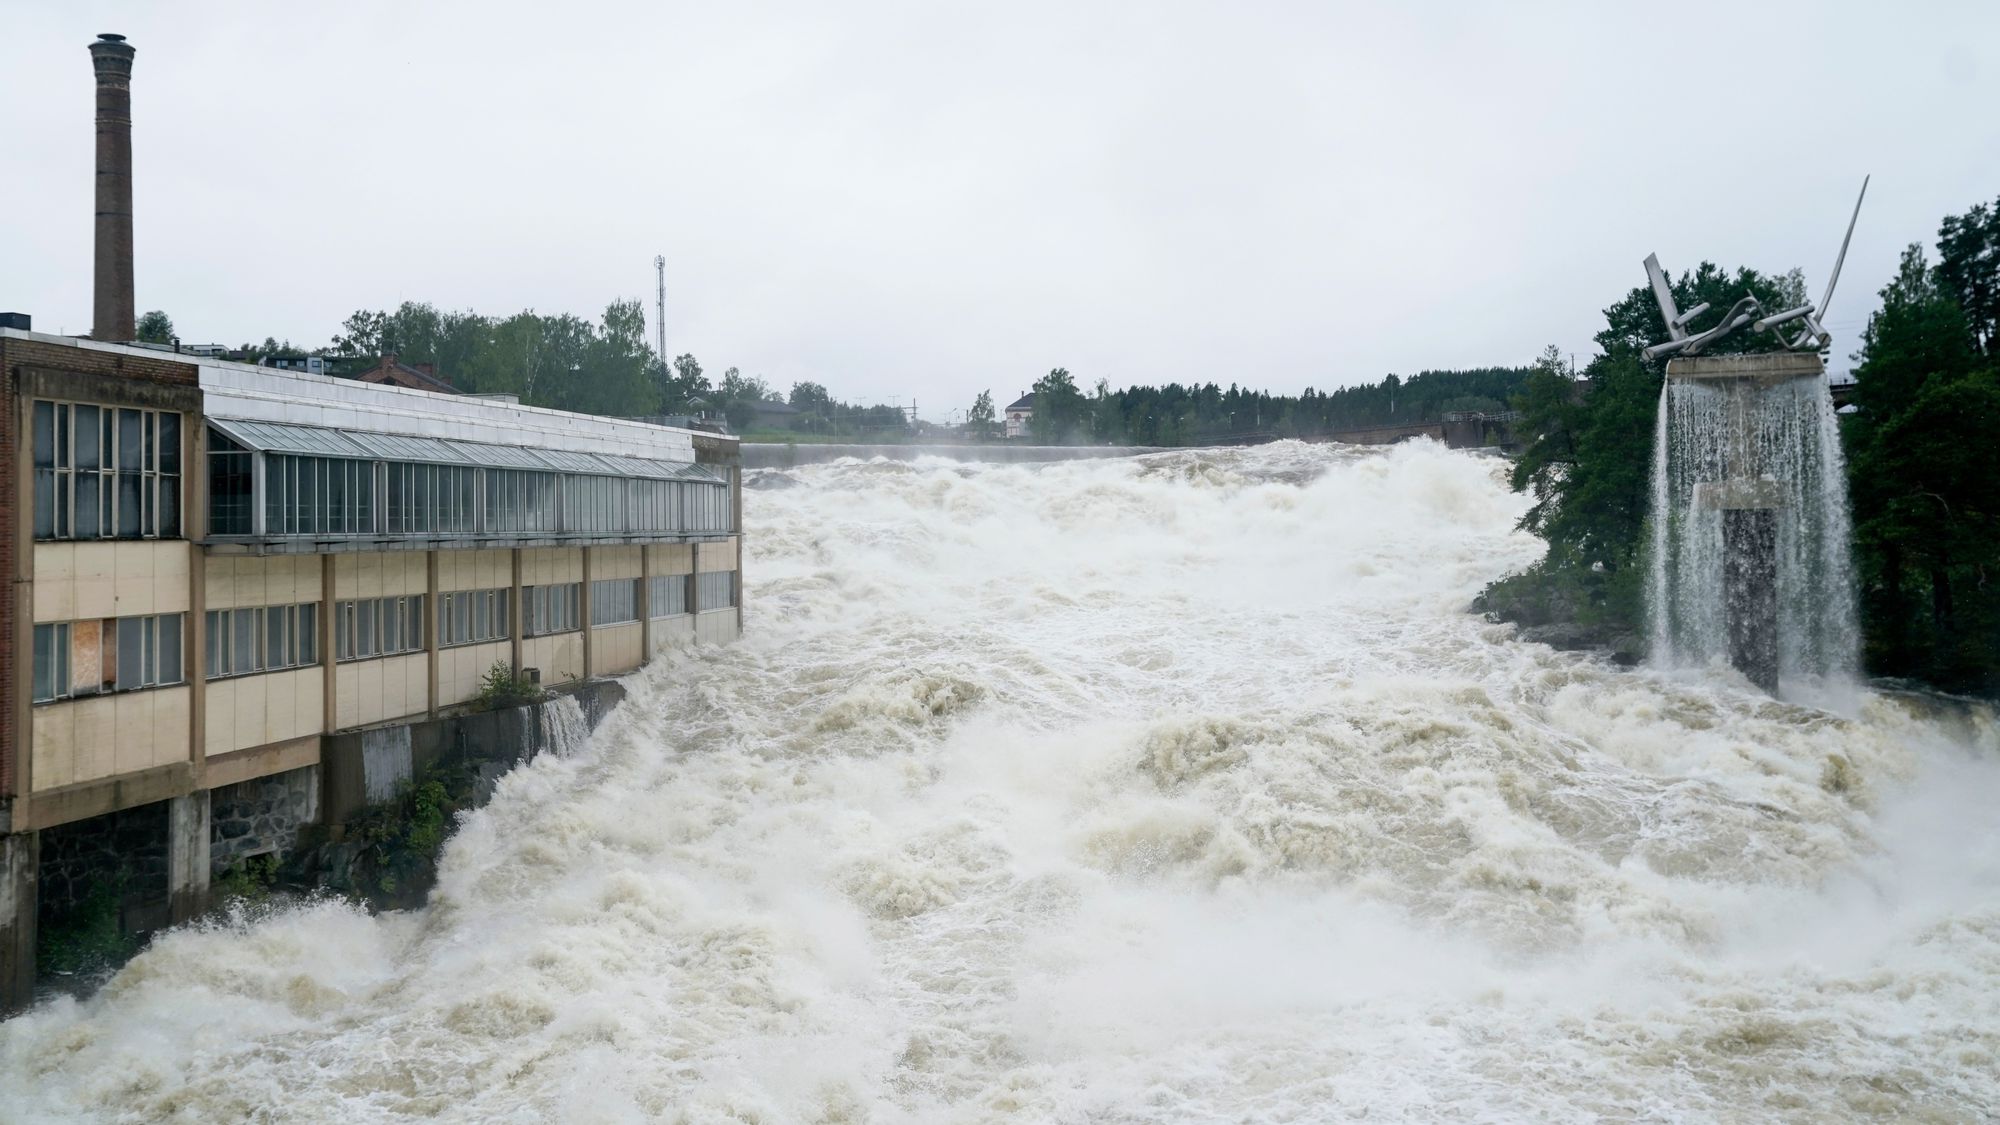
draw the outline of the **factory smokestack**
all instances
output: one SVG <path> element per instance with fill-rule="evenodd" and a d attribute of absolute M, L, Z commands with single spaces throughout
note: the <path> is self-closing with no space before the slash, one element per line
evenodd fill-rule
<path fill-rule="evenodd" d="M 135 51 L 119 34 L 103 34 L 89 46 L 96 78 L 96 190 L 93 340 L 130 342 L 135 336 L 131 161 L 131 118 L 130 77 Z"/>

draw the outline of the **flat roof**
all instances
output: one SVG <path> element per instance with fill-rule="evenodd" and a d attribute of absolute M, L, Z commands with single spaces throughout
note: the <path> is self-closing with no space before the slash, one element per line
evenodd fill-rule
<path fill-rule="evenodd" d="M 667 461 L 692 461 L 695 435 L 714 441 L 737 442 L 737 437 L 627 420 L 351 380 L 292 369 L 264 367 L 227 360 L 0 327 L 0 337 L 184 363 L 196 367 L 206 415 L 219 418 L 346 430 Z"/>

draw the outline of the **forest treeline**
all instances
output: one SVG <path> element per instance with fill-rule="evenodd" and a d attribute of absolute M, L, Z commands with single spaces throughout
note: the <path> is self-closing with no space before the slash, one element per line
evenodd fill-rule
<path fill-rule="evenodd" d="M 1874 675 L 1910 679 L 1954 691 L 2000 696 L 2000 461 L 1990 445 L 2000 433 L 2000 200 L 1942 220 L 1933 261 L 1921 243 L 1905 249 L 1895 278 L 1882 290 L 1855 356 L 1854 410 L 1841 418 L 1841 436 L 1847 463 L 1866 670 Z M 1640 286 L 1606 309 L 1597 354 L 1576 378 L 1551 350 L 1535 365 L 1518 400 L 1526 443 L 1512 480 L 1534 500 L 1522 524 L 1548 541 L 1547 556 L 1534 569 L 1490 586 L 1481 603 L 1501 617 L 1636 654 L 1642 647 L 1649 469 L 1664 363 L 1645 359 L 1641 349 L 1668 336 L 1651 291 Z M 1775 275 L 1705 264 L 1671 282 L 1678 307 L 1726 309 L 1747 292 L 1771 309 L 1796 305 L 1804 293 L 1797 274 Z M 1780 346 L 1770 335 L 1745 333 L 1725 338 L 1712 352 L 1772 350 Z"/>
<path fill-rule="evenodd" d="M 1102 379 L 1086 394 L 1066 369 L 1055 369 L 1033 384 L 1034 410 L 1030 420 L 1032 438 L 1047 444 L 1117 444 L 1177 446 L 1258 435 L 1292 438 L 1320 436 L 1345 430 L 1436 421 L 1452 411 L 1502 412 L 1525 385 L 1529 367 L 1496 367 L 1465 370 L 1424 371 L 1405 379 L 1392 373 L 1379 382 L 1322 392 L 1310 387 L 1297 396 L 1276 395 L 1231 383 L 1226 389 L 1215 383 L 1139 385 L 1113 390 Z M 969 415 L 968 428 L 992 432 L 991 394 L 982 394 Z"/>
<path fill-rule="evenodd" d="M 724 415 L 737 433 L 755 428 L 760 402 L 783 402 L 798 412 L 784 419 L 784 429 L 806 434 L 898 437 L 913 429 L 907 413 L 893 406 L 842 401 L 820 382 L 804 381 L 782 390 L 732 367 L 713 377 L 691 353 L 664 363 L 646 339 L 644 308 L 636 300 L 613 301 L 599 319 L 525 311 L 502 317 L 439 309 L 426 302 L 406 302 L 395 309 L 354 312 L 329 344 L 305 349 L 271 338 L 239 348 L 245 356 L 311 352 L 349 361 L 351 370 L 371 366 L 378 356 L 393 353 L 406 363 L 431 365 L 463 392 L 512 394 L 529 404 L 626 418 L 707 411 Z M 1186 445 L 1255 434 L 1305 438 L 1351 429 L 1435 421 L 1452 411 L 1502 411 L 1525 385 L 1529 367 L 1429 371 L 1323 392 L 1309 387 L 1300 395 L 1276 395 L 1230 383 L 1138 385 L 1112 390 L 1103 379 L 1086 392 L 1063 367 L 1036 380 L 1032 438 L 1047 444 Z M 961 435 L 976 439 L 999 438 L 1003 406 L 986 391 L 967 409 Z M 155 310 L 141 320 L 142 338 L 168 340 L 174 331 L 169 317 Z"/>

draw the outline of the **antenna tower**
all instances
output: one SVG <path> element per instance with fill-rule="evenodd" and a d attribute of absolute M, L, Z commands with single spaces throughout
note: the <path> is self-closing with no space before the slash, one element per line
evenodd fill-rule
<path fill-rule="evenodd" d="M 657 295 L 656 320 L 658 340 L 658 355 L 663 366 L 670 362 L 666 351 L 664 310 L 665 304 L 665 284 L 664 277 L 665 259 L 663 255 L 656 255 L 655 263 L 657 277 Z"/>

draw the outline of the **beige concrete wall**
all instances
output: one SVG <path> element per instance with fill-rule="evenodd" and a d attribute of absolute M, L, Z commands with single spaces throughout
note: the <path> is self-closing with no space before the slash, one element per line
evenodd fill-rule
<path fill-rule="evenodd" d="M 212 756 L 316 734 L 323 730 L 324 668 L 316 666 L 206 681 L 204 754 Z"/>
<path fill-rule="evenodd" d="M 419 551 L 345 554 L 334 556 L 335 590 L 333 598 L 340 601 L 425 593 L 428 587 L 426 552 Z"/>
<path fill-rule="evenodd" d="M 583 656 L 583 633 L 578 631 L 545 636 L 524 638 L 522 650 L 523 668 L 536 668 L 540 670 L 541 681 L 544 685 L 553 686 L 572 679 L 584 679 Z"/>
<path fill-rule="evenodd" d="M 696 617 L 684 614 L 652 619 L 651 628 L 652 645 L 655 653 L 667 647 L 683 646 L 693 643 L 696 633 Z"/>
<path fill-rule="evenodd" d="M 591 555 L 591 571 L 593 581 L 619 578 L 635 578 L 641 576 L 641 548 L 637 546 L 611 546 L 592 549 Z"/>
<path fill-rule="evenodd" d="M 210 556 L 205 559 L 204 601 L 207 609 L 224 609 L 317 602 L 322 598 L 322 560 L 318 555 L 262 557 L 238 556 Z"/>
<path fill-rule="evenodd" d="M 732 607 L 702 612 L 694 616 L 695 637 L 702 642 L 722 644 L 736 641 L 739 636 L 736 611 Z"/>
<path fill-rule="evenodd" d="M 651 575 L 662 575 L 685 574 L 692 572 L 692 546 L 687 544 L 654 545 L 650 549 L 650 562 L 649 567 Z"/>
<path fill-rule="evenodd" d="M 35 543 L 33 553 L 35 622 L 54 622 L 181 612 L 188 611 L 192 547 L 184 540 L 57 543 Z"/>
<path fill-rule="evenodd" d="M 427 711 L 428 656 L 424 651 L 405 655 L 348 662 L 337 665 L 335 671 L 335 721 L 337 730 L 421 714 Z"/>
<path fill-rule="evenodd" d="M 643 638 L 641 626 L 637 621 L 594 628 L 592 632 L 592 674 L 601 676 L 625 674 L 639 667 L 643 659 Z"/>
<path fill-rule="evenodd" d="M 192 696 L 190 687 L 183 685 L 38 705 L 32 710 L 33 786 L 38 791 L 189 761 L 189 716 Z"/>
<path fill-rule="evenodd" d="M 463 702 L 477 693 L 483 676 L 496 663 L 508 663 L 511 656 L 511 641 L 501 641 L 440 648 L 438 652 L 438 686 L 440 707 Z"/>
<path fill-rule="evenodd" d="M 522 572 L 521 582 L 523 586 L 551 585 L 578 582 L 582 580 L 582 560 L 580 548 L 537 548 L 523 550 L 521 554 Z"/>
<path fill-rule="evenodd" d="M 704 542 L 699 545 L 700 571 L 705 572 L 737 570 L 738 541 L 735 537 L 723 542 Z"/>
<path fill-rule="evenodd" d="M 508 550 L 447 550 L 438 552 L 438 585 L 440 592 L 504 588 L 512 585 L 512 552 Z"/>

